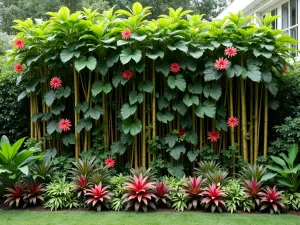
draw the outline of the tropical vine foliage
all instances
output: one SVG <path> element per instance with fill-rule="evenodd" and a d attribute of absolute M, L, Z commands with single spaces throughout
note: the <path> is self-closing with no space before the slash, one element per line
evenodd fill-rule
<path fill-rule="evenodd" d="M 64 145 L 75 145 L 75 157 L 91 148 L 91 132 L 95 127 L 103 126 L 105 148 L 118 155 L 117 164 L 121 165 L 129 161 L 133 167 L 148 167 L 158 156 L 169 163 L 169 172 L 176 173 L 183 168 L 182 164 L 197 160 L 203 148 L 209 146 L 216 153 L 236 144 L 243 159 L 252 163 L 261 155 L 266 156 L 268 133 L 268 107 L 269 93 L 275 96 L 277 92 L 276 82 L 273 75 L 276 71 L 285 72 L 288 65 L 286 58 L 292 58 L 294 49 L 290 45 L 298 43 L 282 31 L 271 29 L 271 23 L 277 18 L 267 15 L 258 25 L 251 22 L 254 17 L 243 17 L 241 12 L 236 15 L 231 14 L 222 20 L 207 22 L 202 20 L 202 15 L 192 15 L 192 11 L 188 11 L 169 9 L 169 15 L 162 15 L 156 20 L 147 21 L 152 9 L 136 3 L 129 9 L 116 11 L 112 8 L 102 13 L 85 9 L 71 14 L 68 8 L 64 7 L 57 12 L 49 12 L 50 19 L 46 21 L 28 19 L 24 21 L 16 20 L 14 28 L 20 31 L 15 42 L 15 46 L 9 54 L 12 62 L 17 64 L 15 68 L 20 74 L 19 80 L 28 79 L 27 88 L 20 94 L 19 99 L 29 96 L 31 104 L 31 136 L 40 139 L 45 139 L 44 148 L 56 148 L 60 151 Z"/>

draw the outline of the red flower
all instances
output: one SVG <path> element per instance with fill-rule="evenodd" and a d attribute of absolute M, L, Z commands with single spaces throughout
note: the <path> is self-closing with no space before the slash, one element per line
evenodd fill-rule
<path fill-rule="evenodd" d="M 122 31 L 122 38 L 125 40 L 130 38 L 131 34 L 131 30 L 130 29 L 126 29 Z"/>
<path fill-rule="evenodd" d="M 219 58 L 218 61 L 217 59 L 214 65 L 217 70 L 226 70 L 228 66 L 229 62 L 228 60 L 223 58 Z"/>
<path fill-rule="evenodd" d="M 61 78 L 57 77 L 53 77 L 50 81 L 50 87 L 54 89 L 56 89 L 62 86 L 62 82 Z"/>
<path fill-rule="evenodd" d="M 282 74 L 286 74 L 286 73 L 288 69 L 288 67 L 286 65 L 282 71 L 281 70 Z"/>
<path fill-rule="evenodd" d="M 235 117 L 229 117 L 227 121 L 227 125 L 230 127 L 234 128 L 234 127 L 238 126 L 239 122 L 237 118 Z"/>
<path fill-rule="evenodd" d="M 20 64 L 16 64 L 15 67 L 15 72 L 20 73 L 23 71 L 23 66 Z"/>
<path fill-rule="evenodd" d="M 175 73 L 179 72 L 181 68 L 179 64 L 177 63 L 172 63 L 170 66 L 170 71 L 174 73 Z"/>
<path fill-rule="evenodd" d="M 68 119 L 61 119 L 59 123 L 59 127 L 61 130 L 65 132 L 70 130 L 70 128 L 72 125 L 71 126 L 71 121 Z"/>
<path fill-rule="evenodd" d="M 124 71 L 123 70 L 122 76 L 125 80 L 126 79 L 130 80 L 132 77 L 132 71 L 128 69 Z"/>
<path fill-rule="evenodd" d="M 24 40 L 20 39 L 16 39 L 14 42 L 14 46 L 19 49 L 20 49 L 24 48 L 25 42 Z"/>
<path fill-rule="evenodd" d="M 217 142 L 220 137 L 220 135 L 218 131 L 214 130 L 208 133 L 208 140 L 210 140 L 212 142 Z"/>
<path fill-rule="evenodd" d="M 186 130 L 181 128 L 180 130 L 179 128 L 179 134 L 177 134 L 181 137 L 182 137 L 188 132 Z"/>
<path fill-rule="evenodd" d="M 108 166 L 110 168 L 115 166 L 115 162 L 114 159 L 110 158 L 108 158 L 105 160 L 105 164 L 107 168 Z"/>
<path fill-rule="evenodd" d="M 227 57 L 232 57 L 236 55 L 237 55 L 237 49 L 234 47 L 230 47 L 226 48 L 224 52 L 225 52 L 225 55 L 229 56 Z"/>

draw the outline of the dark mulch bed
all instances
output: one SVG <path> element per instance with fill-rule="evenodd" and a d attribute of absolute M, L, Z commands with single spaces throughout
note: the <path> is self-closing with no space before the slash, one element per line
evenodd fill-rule
<path fill-rule="evenodd" d="M 34 206 L 26 207 L 25 209 L 21 208 L 10 208 L 5 204 L 4 203 L 4 199 L 0 199 L 0 211 L 3 210 L 9 210 L 26 211 L 47 212 L 51 210 L 43 208 L 43 206 Z M 156 210 L 158 211 L 152 211 L 153 213 L 158 212 L 170 212 L 174 213 L 175 212 L 180 213 L 189 212 L 193 212 L 210 213 L 209 211 L 199 210 L 195 210 L 185 211 L 183 212 L 171 209 L 163 208 L 161 209 Z M 267 214 L 264 212 L 257 212 L 259 211 L 251 212 L 238 211 L 234 213 L 237 214 Z M 68 209 L 58 210 L 61 211 L 88 211 L 88 209 L 86 208 L 76 208 L 74 209 Z M 290 210 L 286 212 L 286 214 L 297 215 L 295 216 L 300 216 L 300 211 L 294 211 Z M 113 212 L 111 211 L 106 211 L 109 212 Z M 225 212 L 223 213 L 227 213 L 229 212 Z"/>

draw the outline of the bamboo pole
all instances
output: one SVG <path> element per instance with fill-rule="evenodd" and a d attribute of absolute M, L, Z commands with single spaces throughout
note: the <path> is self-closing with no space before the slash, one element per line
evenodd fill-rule
<path fill-rule="evenodd" d="M 259 84 L 257 83 L 255 83 L 255 109 L 254 126 L 254 163 L 256 163 L 258 155 L 258 118 L 258 112 L 259 104 L 258 100 L 259 92 Z"/>
<path fill-rule="evenodd" d="M 155 68 L 155 62 L 153 59 L 152 68 L 152 83 L 153 87 L 152 100 L 152 132 L 153 140 L 156 140 L 156 91 Z M 155 159 L 154 153 L 153 155 L 153 159 Z"/>
<path fill-rule="evenodd" d="M 75 136 L 76 140 L 75 149 L 75 156 L 76 160 L 78 160 L 80 151 L 80 133 L 79 133 L 76 131 L 77 125 L 79 121 L 79 115 L 74 108 L 74 118 Z M 75 66 L 75 59 L 73 59 L 73 67 L 74 85 L 74 105 L 76 106 L 79 102 L 79 92 L 78 75 Z"/>
<path fill-rule="evenodd" d="M 143 91 L 143 95 L 142 112 L 142 163 L 141 163 L 143 168 L 147 167 L 146 166 L 146 102 L 145 91 Z M 145 80 L 145 71 L 143 71 L 143 80 Z"/>
<path fill-rule="evenodd" d="M 264 113 L 264 148 L 263 150 L 264 158 L 268 157 L 267 156 L 267 151 L 268 135 L 268 90 L 265 86 L 265 96 Z"/>

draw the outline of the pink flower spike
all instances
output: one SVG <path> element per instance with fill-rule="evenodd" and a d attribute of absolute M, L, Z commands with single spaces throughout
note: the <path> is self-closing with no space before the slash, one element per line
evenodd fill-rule
<path fill-rule="evenodd" d="M 229 47 L 225 49 L 225 55 L 229 56 L 227 57 L 232 57 L 237 55 L 237 49 L 234 47 Z"/>
<path fill-rule="evenodd" d="M 131 30 L 130 29 L 126 29 L 122 31 L 122 38 L 125 40 L 129 39 L 131 36 Z"/>
<path fill-rule="evenodd" d="M 106 167 L 111 168 L 115 166 L 115 162 L 114 159 L 110 158 L 107 158 L 105 161 L 105 163 Z"/>
<path fill-rule="evenodd" d="M 61 78 L 57 77 L 53 77 L 50 81 L 50 87 L 54 89 L 56 89 L 62 86 L 62 82 Z"/>
<path fill-rule="evenodd" d="M 229 117 L 227 121 L 227 125 L 232 128 L 236 127 L 237 125 L 238 127 L 239 122 L 237 118 L 235 117 Z"/>
<path fill-rule="evenodd" d="M 15 72 L 20 73 L 23 71 L 23 66 L 20 64 L 16 64 L 15 67 Z"/>
<path fill-rule="evenodd" d="M 208 140 L 210 140 L 212 142 L 217 142 L 218 140 L 219 138 L 220 140 L 220 135 L 218 131 L 214 130 L 208 133 Z"/>
<path fill-rule="evenodd" d="M 170 71 L 174 73 L 175 73 L 179 72 L 181 68 L 179 64 L 177 63 L 172 63 L 170 66 Z"/>
<path fill-rule="evenodd" d="M 128 69 L 124 71 L 123 70 L 122 77 L 125 79 L 130 80 L 132 77 L 132 71 Z"/>
<path fill-rule="evenodd" d="M 217 70 L 226 70 L 229 64 L 229 62 L 226 58 L 225 60 L 222 56 L 222 58 L 217 59 L 214 65 Z"/>
<path fill-rule="evenodd" d="M 59 128 L 64 132 L 65 132 L 69 131 L 71 126 L 72 126 L 71 123 L 72 122 L 68 119 L 61 119 L 59 123 Z"/>
<path fill-rule="evenodd" d="M 25 41 L 21 39 L 16 39 L 14 42 L 14 47 L 20 49 L 24 48 L 25 44 Z"/>

